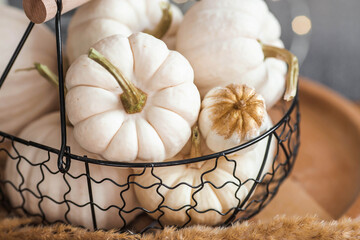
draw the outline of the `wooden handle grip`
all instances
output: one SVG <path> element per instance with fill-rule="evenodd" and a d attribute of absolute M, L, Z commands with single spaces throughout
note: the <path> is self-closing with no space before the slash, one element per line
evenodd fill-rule
<path fill-rule="evenodd" d="M 45 22 L 51 19 L 56 16 L 57 10 L 57 4 L 56 0 L 23 0 L 23 6 L 26 16 L 33 22 L 38 24 L 41 23 Z M 89 1 L 90 0 L 62 0 L 62 13 L 65 13 Z"/>

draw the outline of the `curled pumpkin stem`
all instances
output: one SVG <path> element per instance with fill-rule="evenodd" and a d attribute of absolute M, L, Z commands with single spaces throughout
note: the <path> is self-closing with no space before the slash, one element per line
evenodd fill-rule
<path fill-rule="evenodd" d="M 147 98 L 147 94 L 142 91 L 134 86 L 134 84 L 123 75 L 120 70 L 116 67 L 107 59 L 100 53 L 93 48 L 90 48 L 89 52 L 88 57 L 96 62 L 106 69 L 116 80 L 123 91 L 123 92 L 120 96 L 123 106 L 125 110 L 128 114 L 132 114 L 141 112 L 144 107 L 146 103 Z"/>
<path fill-rule="evenodd" d="M 171 7 L 170 3 L 166 2 L 162 2 L 161 1 L 160 6 L 162 10 L 162 17 L 160 21 L 155 28 L 151 30 L 149 29 L 145 29 L 143 32 L 147 33 L 159 39 L 160 39 L 164 36 L 170 28 L 172 21 L 173 15 L 172 17 L 172 12 L 170 8 Z"/>
<path fill-rule="evenodd" d="M 297 57 L 289 51 L 285 49 L 267 45 L 261 43 L 265 58 L 275 58 L 283 61 L 287 63 L 288 67 L 288 70 L 286 78 L 286 89 L 284 97 L 284 100 L 288 101 L 292 100 L 295 96 L 297 91 L 297 86 L 299 71 L 299 66 Z"/>

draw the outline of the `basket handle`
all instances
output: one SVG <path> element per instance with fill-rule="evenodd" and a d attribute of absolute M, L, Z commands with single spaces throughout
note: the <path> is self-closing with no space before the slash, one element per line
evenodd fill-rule
<path fill-rule="evenodd" d="M 55 16 L 57 12 L 57 4 L 55 0 L 23 0 L 23 6 L 26 16 L 34 23 L 39 24 L 47 21 L 55 17 Z M 62 13 L 65 13 L 91 0 L 63 0 L 62 7 Z"/>

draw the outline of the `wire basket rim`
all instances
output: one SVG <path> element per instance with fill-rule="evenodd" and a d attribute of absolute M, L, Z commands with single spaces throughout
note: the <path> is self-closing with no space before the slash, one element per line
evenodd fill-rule
<path fill-rule="evenodd" d="M 64 153 L 64 157 L 68 157 L 72 160 L 93 164 L 100 165 L 115 167 L 144 168 L 159 167 L 164 167 L 180 165 L 195 163 L 209 160 L 217 158 L 228 155 L 241 150 L 250 146 L 258 142 L 271 134 L 277 130 L 290 115 L 293 111 L 298 101 L 298 90 L 296 95 L 292 101 L 290 106 L 280 120 L 264 133 L 253 139 L 237 146 L 232 148 L 199 157 L 193 158 L 188 158 L 180 160 L 169 161 L 155 162 L 127 162 L 115 161 L 101 160 L 92 158 L 88 158 L 86 155 L 82 156 L 70 153 Z M 4 132 L 0 131 L 0 136 L 1 136 L 26 145 L 36 147 L 56 154 L 60 154 L 60 149 L 55 148 L 45 145 L 23 139 Z M 4 140 L 0 140 L 0 144 L 1 142 Z"/>

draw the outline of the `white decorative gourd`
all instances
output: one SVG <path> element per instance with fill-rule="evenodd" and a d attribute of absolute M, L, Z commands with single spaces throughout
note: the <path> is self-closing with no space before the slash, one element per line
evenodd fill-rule
<path fill-rule="evenodd" d="M 74 126 L 74 136 L 81 146 L 89 151 L 102 155 L 106 159 L 116 161 L 160 161 L 174 156 L 181 150 L 188 140 L 191 134 L 191 127 L 197 119 L 200 108 L 200 97 L 197 89 L 193 82 L 193 71 L 187 60 L 179 52 L 169 50 L 164 42 L 148 34 L 142 33 L 132 34 L 129 38 L 120 35 L 116 35 L 103 39 L 94 46 L 88 55 L 82 55 L 72 64 L 67 73 L 66 84 L 68 91 L 66 98 L 66 104 L 69 120 Z"/>
<path fill-rule="evenodd" d="M 56 109 L 58 103 L 57 98 L 57 89 L 41 77 L 39 73 L 35 71 L 16 71 L 16 70 L 30 67 L 36 62 L 40 62 L 46 64 L 52 69 L 56 69 L 56 46 L 54 34 L 44 26 L 36 25 L 32 31 L 24 46 L 15 62 L 0 91 L 0 130 L 12 134 L 17 134 L 26 124 L 39 117 L 43 114 Z M 7 6 L 0 6 L 0 36 L 2 36 L 0 47 L 1 56 L 0 57 L 0 74 L 2 74 L 18 44 L 29 22 L 23 12 L 17 9 Z"/>
<path fill-rule="evenodd" d="M 219 86 L 225 86 L 231 83 L 245 84 L 255 88 L 257 92 L 263 96 L 269 109 L 280 99 L 285 89 L 285 81 L 286 65 L 281 60 L 285 61 L 289 64 L 288 81 L 286 88 L 285 99 L 289 100 L 295 95 L 298 70 L 297 58 L 284 49 L 280 36 L 281 29 L 277 20 L 269 10 L 264 0 L 203 0 L 196 3 L 185 15 L 178 32 L 176 49 L 188 59 L 195 71 L 195 82 L 203 98 L 210 89 Z"/>
<path fill-rule="evenodd" d="M 217 160 L 213 159 L 202 162 L 178 166 L 147 168 L 144 172 L 137 170 L 138 176 L 134 177 L 134 181 L 143 187 L 134 186 L 135 192 L 141 206 L 151 213 L 150 215 L 165 225 L 173 225 L 182 226 L 186 224 L 192 225 L 196 224 L 211 225 L 221 224 L 233 214 L 235 208 L 239 206 L 249 194 L 260 171 L 264 160 L 266 160 L 261 176 L 268 172 L 272 163 L 272 159 L 275 145 L 273 140 L 270 144 L 269 149 L 268 158 L 264 158 L 266 148 L 268 139 L 266 138 L 256 144 L 251 150 L 245 149 L 234 154 L 228 155 L 227 158 L 221 157 Z M 169 161 L 177 160 L 212 153 L 204 144 L 199 143 L 200 138 L 200 134 L 194 134 L 191 151 L 185 149 L 173 159 L 169 159 Z M 271 122 L 266 122 L 267 127 L 272 126 Z"/>
<path fill-rule="evenodd" d="M 175 49 L 175 43 L 176 33 L 182 18 L 182 13 L 176 6 L 171 4 L 167 10 L 168 0 L 93 0 L 88 3 L 80 7 L 72 18 L 68 29 L 67 50 L 68 58 L 71 64 L 78 56 L 86 53 L 91 46 L 100 40 L 107 37 L 118 34 L 129 36 L 133 33 L 144 31 L 151 33 L 165 41 L 170 49 Z"/>
<path fill-rule="evenodd" d="M 13 147 L 17 152 L 11 151 L 5 168 L 5 180 L 13 182 L 14 188 L 10 183 L 5 184 L 6 194 L 14 208 L 23 206 L 25 210 L 32 214 L 44 214 L 47 221 L 67 220 L 76 225 L 81 225 L 92 230 L 93 226 L 85 166 L 84 162 L 72 160 L 69 171 L 65 175 L 59 172 L 57 165 L 58 155 L 41 149 L 16 142 Z M 138 205 L 133 191 L 125 191 L 120 197 L 121 191 L 126 190 L 127 177 L 133 172 L 129 169 L 89 164 L 90 174 L 93 179 L 92 184 L 93 199 L 98 228 L 120 228 L 124 225 L 119 213 L 119 209 L 111 206 L 124 206 L 123 197 L 126 203 L 124 210 L 130 210 Z M 53 112 L 33 122 L 20 133 L 19 137 L 58 149 L 61 143 L 59 112 Z M 99 156 L 90 153 L 81 148 L 74 139 L 72 127 L 67 127 L 67 142 L 73 154 L 86 155 L 91 158 L 100 159 Z M 122 217 L 129 223 L 139 213 L 135 211 L 127 214 L 121 213 Z M 112 181 L 122 186 L 118 187 Z M 105 209 L 109 208 L 106 212 L 99 208 Z M 15 186 L 20 192 L 14 189 Z"/>
<path fill-rule="evenodd" d="M 217 87 L 212 89 L 207 93 L 202 102 L 202 109 L 199 118 L 199 127 L 208 147 L 213 151 L 217 152 L 237 146 L 254 138 L 265 132 L 269 127 L 268 123 L 271 122 L 266 111 L 265 100 L 261 95 L 257 94 L 255 90 L 245 85 L 231 84 L 225 87 Z"/>

